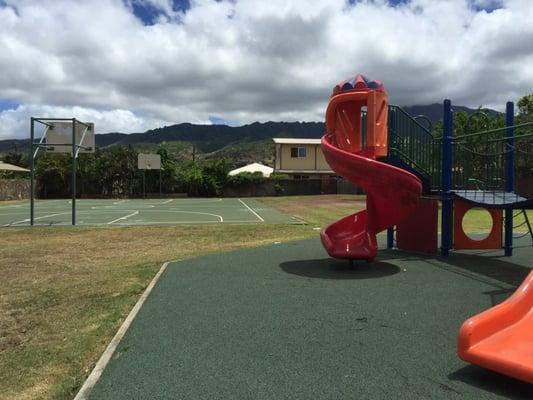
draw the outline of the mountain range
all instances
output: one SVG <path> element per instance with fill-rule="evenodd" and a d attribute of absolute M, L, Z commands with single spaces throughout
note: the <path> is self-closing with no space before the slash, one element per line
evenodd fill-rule
<path fill-rule="evenodd" d="M 165 142 L 171 146 L 175 153 L 182 153 L 189 157 L 193 152 L 202 158 L 225 157 L 233 159 L 236 165 L 254 161 L 261 161 L 267 164 L 271 162 L 273 150 L 271 138 L 276 137 L 309 138 L 319 138 L 323 135 L 325 130 L 323 122 L 255 122 L 247 125 L 232 127 L 225 125 L 199 125 L 184 123 L 152 129 L 142 133 L 133 133 L 129 134 L 114 132 L 96 135 L 96 146 L 103 149 L 116 145 L 132 145 L 140 151 L 154 151 L 160 143 Z M 419 115 L 425 115 L 433 122 L 439 121 L 442 114 L 442 104 L 432 104 L 432 105 L 404 107 L 405 111 L 414 116 Z M 28 151 L 29 139 L 9 139 L 0 141 L 0 154 L 16 151 Z M 464 111 L 471 114 L 478 110 L 458 106 L 454 106 L 455 111 Z M 492 114 L 497 111 L 489 110 Z"/>

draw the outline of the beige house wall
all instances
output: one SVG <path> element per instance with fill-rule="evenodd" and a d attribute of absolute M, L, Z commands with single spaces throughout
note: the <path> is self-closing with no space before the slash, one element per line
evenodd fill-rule
<path fill-rule="evenodd" d="M 324 156 L 320 145 L 308 144 L 303 145 L 289 144 L 278 144 L 276 146 L 276 157 L 275 170 L 282 170 L 321 171 L 330 171 L 331 169 L 327 163 Z M 302 147 L 306 148 L 306 158 L 301 157 L 295 158 L 291 157 L 291 147 Z"/>
<path fill-rule="evenodd" d="M 318 147 L 317 156 L 317 170 L 320 170 L 331 171 L 331 168 L 327 162 L 320 146 L 316 146 Z"/>

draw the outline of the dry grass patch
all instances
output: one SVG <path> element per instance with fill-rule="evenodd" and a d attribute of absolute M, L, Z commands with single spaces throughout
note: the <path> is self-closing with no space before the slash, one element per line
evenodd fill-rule
<path fill-rule="evenodd" d="M 204 225 L 198 226 L 103 228 L 22 228 L 2 230 L 0 238 L 0 271 L 3 281 L 0 292 L 0 399 L 62 399 L 71 398 L 100 355 L 122 321 L 163 262 L 197 255 L 271 243 L 278 240 L 297 239 L 317 234 L 308 227 L 284 225 Z"/>
<path fill-rule="evenodd" d="M 324 226 L 333 222 L 343 217 L 366 208 L 366 195 L 312 195 L 309 196 L 271 197 L 259 198 L 257 200 L 286 214 L 291 215 L 310 224 L 318 226 Z"/>

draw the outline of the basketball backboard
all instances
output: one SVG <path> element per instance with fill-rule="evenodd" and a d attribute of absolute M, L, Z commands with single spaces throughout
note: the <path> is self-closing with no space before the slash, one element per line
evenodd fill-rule
<path fill-rule="evenodd" d="M 46 151 L 58 153 L 72 153 L 72 130 L 73 122 L 69 121 L 55 121 L 49 122 L 49 126 L 44 143 L 46 146 Z M 76 145 L 79 145 L 79 152 L 84 153 L 90 153 L 95 151 L 95 136 L 94 123 L 84 123 L 76 122 L 75 135 Z"/>
<path fill-rule="evenodd" d="M 138 169 L 145 170 L 160 170 L 161 168 L 161 156 L 158 154 L 147 154 L 139 153 L 138 156 Z"/>

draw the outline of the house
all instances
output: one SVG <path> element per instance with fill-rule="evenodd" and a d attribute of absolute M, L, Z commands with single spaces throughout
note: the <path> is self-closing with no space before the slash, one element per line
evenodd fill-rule
<path fill-rule="evenodd" d="M 277 138 L 273 138 L 275 145 L 275 172 L 289 175 L 293 179 L 326 179 L 333 178 L 336 176 L 326 161 L 320 145 L 320 139 Z"/>
<path fill-rule="evenodd" d="M 229 175 L 236 175 L 243 172 L 249 172 L 251 173 L 260 172 L 262 173 L 264 177 L 269 177 L 272 173 L 275 170 L 272 168 L 259 163 L 252 163 L 239 168 L 233 170 L 229 172 Z"/>

